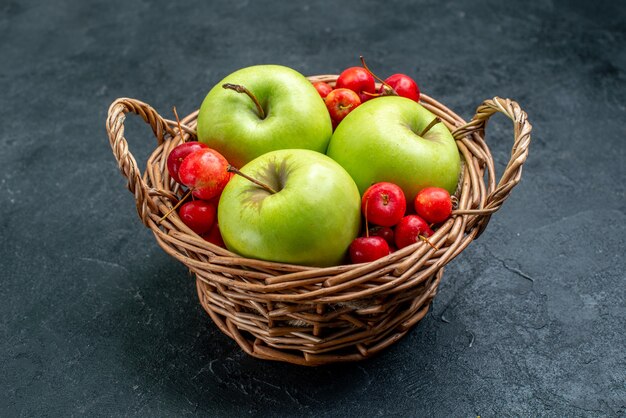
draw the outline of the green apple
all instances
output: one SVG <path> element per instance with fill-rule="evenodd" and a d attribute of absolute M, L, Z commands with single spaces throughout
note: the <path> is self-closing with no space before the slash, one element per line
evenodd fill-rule
<path fill-rule="evenodd" d="M 227 185 L 221 196 L 218 207 L 218 219 L 223 239 L 228 249 L 243 256 L 270 261 L 313 266 L 332 266 L 342 262 L 352 240 L 358 235 L 360 227 L 360 197 L 358 189 L 349 174 L 337 163 L 325 155 L 314 151 L 298 149 L 286 149 L 266 153 L 247 164 L 240 170 L 243 175 L 235 175 Z M 267 187 L 262 187 L 249 179 L 253 179 Z"/>
<path fill-rule="evenodd" d="M 241 69 L 229 75 L 211 89 L 202 103 L 197 119 L 197 130 L 198 140 L 217 150 L 233 165 L 239 168 L 253 159 L 269 151 L 281 149 L 309 149 L 325 153 L 332 131 L 331 120 L 322 98 L 309 80 L 293 69 L 277 65 L 258 65 Z M 231 86 L 243 86 L 250 94 L 239 94 Z M 225 89 L 224 85 L 232 85 Z"/>
<path fill-rule="evenodd" d="M 461 167 L 459 151 L 450 132 L 443 123 L 438 123 L 433 126 L 422 136 L 420 135 L 436 117 L 421 105 L 409 99 L 396 96 L 386 96 L 369 100 L 355 109 L 338 125 L 329 144 L 327 154 L 345 168 L 355 181 L 362 195 L 371 184 L 384 181 L 394 183 L 401 187 L 405 193 L 407 202 L 412 202 L 417 193 L 424 188 L 430 186 L 443 188 L 453 193 L 456 189 Z"/>

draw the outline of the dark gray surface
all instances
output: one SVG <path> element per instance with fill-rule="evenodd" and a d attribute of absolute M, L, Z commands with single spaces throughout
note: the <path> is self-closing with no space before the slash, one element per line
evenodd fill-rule
<path fill-rule="evenodd" d="M 42 1 L 0 1 L 0 104 L 3 126 L 0 135 L 0 416 L 128 415 L 133 416 L 235 415 L 284 416 L 626 416 L 625 168 L 626 70 L 626 12 L 619 2 L 553 1 L 528 6 L 525 1 L 323 2 L 299 3 L 235 1 L 204 2 Z M 194 283 L 183 267 L 164 253 L 140 222 L 110 150 L 104 128 L 107 106 L 120 95 L 142 99 L 167 116 L 173 104 L 185 115 L 198 107 L 208 88 L 232 70 L 256 63 L 280 63 L 307 74 L 334 73 L 357 63 L 363 53 L 378 73 L 409 72 L 424 90 L 468 119 L 482 100 L 497 95 L 518 100 L 534 125 L 533 141 L 521 184 L 493 219 L 484 235 L 450 264 L 430 313 L 408 336 L 376 358 L 361 363 L 311 369 L 250 359 L 212 324 L 197 302 Z M 501 173 L 512 144 L 511 126 L 502 116 L 489 125 L 487 136 Z M 130 118 L 127 133 L 133 153 L 142 163 L 154 144 L 151 133 L 138 118 Z"/>

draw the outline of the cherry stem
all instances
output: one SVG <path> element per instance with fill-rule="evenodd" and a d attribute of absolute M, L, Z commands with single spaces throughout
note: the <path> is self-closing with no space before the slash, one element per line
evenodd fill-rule
<path fill-rule="evenodd" d="M 419 135 L 419 136 L 423 137 L 429 130 L 437 124 L 443 121 L 438 117 L 435 117 L 429 124 Z"/>
<path fill-rule="evenodd" d="M 360 56 L 360 60 L 364 69 L 377 80 L 387 88 L 388 88 L 393 95 L 397 95 L 397 92 L 387 83 L 382 79 L 373 73 L 366 64 L 365 60 L 363 56 Z"/>
<path fill-rule="evenodd" d="M 184 139 L 183 132 L 180 120 L 175 106 L 173 106 L 173 111 L 178 127 L 180 136 L 182 141 L 184 142 Z"/>
<path fill-rule="evenodd" d="M 365 91 L 360 92 L 363 94 L 364 94 L 368 96 L 375 97 L 379 97 L 383 95 L 384 94 L 378 93 L 372 93 Z"/>
<path fill-rule="evenodd" d="M 164 215 L 159 219 L 158 224 L 159 224 L 164 220 L 173 212 L 191 195 L 193 189 L 189 189 L 187 193 L 179 200 L 177 204 L 173 207 Z"/>
<path fill-rule="evenodd" d="M 254 94 L 248 90 L 245 86 L 241 85 L 226 83 L 221 86 L 225 89 L 230 89 L 235 91 L 238 93 L 245 93 L 255 103 L 258 112 L 261 119 L 265 119 L 266 116 L 262 106 Z"/>
<path fill-rule="evenodd" d="M 435 249 L 436 251 L 440 249 L 434 245 L 428 238 L 422 235 L 418 235 L 421 240 L 425 242 L 429 245 L 434 249 Z"/>
<path fill-rule="evenodd" d="M 246 179 L 259 186 L 267 191 L 272 194 L 274 194 L 278 193 L 278 192 L 266 184 L 240 171 L 240 170 L 229 164 L 226 171 L 231 172 L 236 174 Z"/>

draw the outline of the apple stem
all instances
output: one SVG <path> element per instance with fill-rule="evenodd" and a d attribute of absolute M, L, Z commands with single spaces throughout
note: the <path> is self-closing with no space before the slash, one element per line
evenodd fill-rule
<path fill-rule="evenodd" d="M 184 139 L 183 132 L 179 117 L 177 113 L 177 110 L 175 106 L 173 106 L 173 112 L 178 126 L 179 132 L 182 142 L 184 142 Z"/>
<path fill-rule="evenodd" d="M 234 84 L 226 83 L 221 86 L 225 89 L 230 89 L 235 91 L 239 93 L 244 93 L 249 96 L 255 104 L 258 112 L 261 119 L 265 119 L 266 116 L 262 106 L 254 94 L 245 87 L 246 86 Z"/>
<path fill-rule="evenodd" d="M 442 122 L 440 118 L 439 117 L 435 117 L 426 127 L 419 135 L 419 136 L 423 137 L 432 127 L 441 122 Z"/>
<path fill-rule="evenodd" d="M 189 189 L 187 193 L 178 201 L 176 205 L 169 210 L 166 214 L 161 217 L 157 223 L 158 224 L 159 224 L 164 220 L 173 212 L 191 195 L 193 189 Z"/>
<path fill-rule="evenodd" d="M 365 60 L 363 56 L 360 56 L 360 60 L 364 69 L 388 89 L 389 93 L 393 95 L 398 95 L 396 91 L 387 83 L 382 79 L 373 73 L 366 64 Z"/>
<path fill-rule="evenodd" d="M 236 174 L 246 179 L 259 186 L 267 191 L 272 194 L 274 194 L 278 193 L 278 192 L 266 184 L 240 171 L 240 170 L 229 164 L 226 171 L 231 172 Z"/>

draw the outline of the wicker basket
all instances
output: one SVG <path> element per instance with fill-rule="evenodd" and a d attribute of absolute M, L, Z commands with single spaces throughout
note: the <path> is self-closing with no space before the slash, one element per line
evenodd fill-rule
<path fill-rule="evenodd" d="M 179 132 L 174 121 L 162 118 L 153 108 L 137 100 L 124 98 L 116 100 L 109 109 L 106 126 L 111 146 L 122 173 L 128 180 L 128 187 L 135 197 L 137 211 L 142 222 L 152 230 L 159 245 L 169 254 L 187 266 L 195 275 L 200 302 L 218 327 L 237 342 L 244 351 L 255 357 L 304 365 L 319 365 L 333 362 L 356 361 L 372 356 L 398 340 L 425 316 L 435 295 L 443 273 L 443 267 L 483 232 L 492 214 L 499 209 L 521 177 L 523 163 L 527 158 L 531 128 L 525 112 L 513 101 L 496 97 L 481 104 L 471 122 L 466 123 L 448 108 L 426 95 L 422 95 L 421 104 L 442 119 L 452 132 L 464 161 L 463 176 L 457 195 L 457 203 L 452 217 L 442 225 L 430 239 L 437 249 L 424 242 L 419 242 L 371 263 L 320 268 L 283 264 L 243 258 L 205 241 L 185 226 L 175 212 L 163 221 L 159 220 L 183 196 L 183 191 L 168 175 L 165 162 L 170 151 L 180 143 L 195 137 L 197 111 L 181 120 L 183 132 Z M 484 140 L 484 129 L 489 118 L 496 112 L 503 112 L 514 123 L 514 142 L 510 159 L 498 183 L 495 178 L 493 158 Z M 151 127 L 159 144 L 148 160 L 146 172 L 142 175 L 124 137 L 124 120 L 127 112 L 138 113 Z M 311 81 L 323 80 L 333 84 L 337 75 L 310 76 Z"/>

